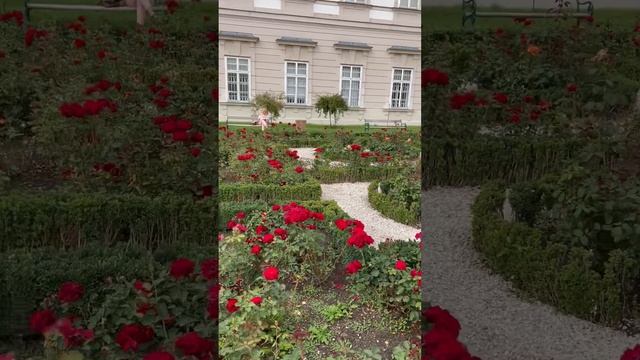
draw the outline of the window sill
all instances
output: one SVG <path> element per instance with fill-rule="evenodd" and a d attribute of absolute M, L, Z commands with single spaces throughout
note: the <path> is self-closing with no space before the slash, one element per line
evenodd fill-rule
<path fill-rule="evenodd" d="M 313 106 L 304 104 L 286 104 L 285 102 L 284 106 L 285 108 L 300 109 L 308 109 L 313 108 Z"/>
<path fill-rule="evenodd" d="M 384 111 L 387 112 L 397 112 L 404 113 L 413 112 L 413 109 L 409 108 L 385 108 Z"/>
<path fill-rule="evenodd" d="M 220 102 L 220 104 L 223 104 L 229 106 L 247 106 L 251 105 L 251 102 L 249 101 L 244 102 L 240 101 L 228 101 L 226 102 Z"/>

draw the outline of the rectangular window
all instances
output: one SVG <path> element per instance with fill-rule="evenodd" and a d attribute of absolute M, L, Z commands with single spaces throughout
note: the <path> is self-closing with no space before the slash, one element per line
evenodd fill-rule
<path fill-rule="evenodd" d="M 244 102 L 249 102 L 250 98 L 250 66 L 248 58 L 230 57 L 226 57 L 227 79 L 227 92 L 229 101 Z"/>
<path fill-rule="evenodd" d="M 362 79 L 362 66 L 341 65 L 341 82 L 340 87 L 342 96 L 349 107 L 359 107 L 360 92 Z"/>
<path fill-rule="evenodd" d="M 411 91 L 412 69 L 403 69 L 393 68 L 393 77 L 391 89 L 391 97 L 390 102 L 391 108 L 402 109 L 409 108 L 409 103 Z"/>
<path fill-rule="evenodd" d="M 398 6 L 402 8 L 407 8 L 418 9 L 418 0 L 398 0 Z"/>
<path fill-rule="evenodd" d="M 308 81 L 308 64 L 300 62 L 285 62 L 285 69 L 286 72 L 285 77 L 285 82 L 286 104 L 306 104 Z"/>

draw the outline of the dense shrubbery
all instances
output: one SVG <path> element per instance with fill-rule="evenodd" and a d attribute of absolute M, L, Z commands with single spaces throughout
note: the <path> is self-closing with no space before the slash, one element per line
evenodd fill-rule
<path fill-rule="evenodd" d="M 400 176 L 392 179 L 378 182 L 376 181 L 371 183 L 368 190 L 368 198 L 373 208 L 385 216 L 398 222 L 408 225 L 415 226 L 419 224 L 421 211 L 420 206 L 420 191 L 418 179 L 413 180 L 404 176 Z"/>

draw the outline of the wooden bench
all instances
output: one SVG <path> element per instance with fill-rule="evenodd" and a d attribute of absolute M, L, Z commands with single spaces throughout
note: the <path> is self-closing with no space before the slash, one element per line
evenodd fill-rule
<path fill-rule="evenodd" d="M 229 120 L 228 116 L 225 121 L 227 128 L 231 125 L 231 126 L 242 127 L 248 127 L 259 126 L 257 117 L 233 117 L 232 121 Z"/>
<path fill-rule="evenodd" d="M 371 128 L 383 128 L 387 129 L 392 128 L 407 128 L 407 124 L 400 120 L 365 120 L 364 124 L 365 128 L 365 131 L 367 131 Z"/>
<path fill-rule="evenodd" d="M 594 7 L 592 2 L 588 0 L 583 1 L 576 0 L 576 11 L 572 12 L 564 11 L 557 8 L 552 8 L 545 11 L 536 11 L 535 0 L 532 0 L 532 12 L 511 12 L 489 11 L 477 11 L 477 4 L 476 0 L 462 0 L 463 15 L 462 20 L 462 25 L 464 29 L 469 21 L 474 28 L 477 18 L 512 18 L 516 19 L 535 18 L 576 18 L 578 21 L 592 17 L 594 12 Z M 582 9 L 586 6 L 586 10 Z"/>
<path fill-rule="evenodd" d="M 65 11 L 90 11 L 123 12 L 136 12 L 138 8 L 125 6 L 108 7 L 100 5 L 68 4 L 40 3 L 33 3 L 28 0 L 24 1 L 25 25 L 31 20 L 30 14 L 32 10 L 42 10 Z M 163 9 L 163 7 L 158 5 L 152 7 L 155 12 Z"/>

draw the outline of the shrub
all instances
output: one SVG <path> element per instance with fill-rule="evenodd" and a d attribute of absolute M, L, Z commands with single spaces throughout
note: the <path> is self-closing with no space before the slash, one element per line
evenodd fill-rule
<path fill-rule="evenodd" d="M 370 184 L 368 190 L 368 199 L 373 208 L 386 217 L 407 225 L 415 226 L 420 223 L 420 190 L 416 181 L 415 186 L 409 182 L 404 178 L 396 178 L 392 181 L 386 182 L 379 182 L 375 181 Z M 403 191 L 400 187 L 399 182 L 408 185 L 404 189 L 410 192 L 402 195 L 398 194 Z M 382 193 L 377 192 L 380 186 Z M 399 179 L 404 180 L 400 182 Z"/>
<path fill-rule="evenodd" d="M 331 95 L 321 96 L 317 99 L 315 107 L 317 113 L 329 118 L 329 125 L 332 126 L 331 119 L 333 117 L 334 121 L 333 125 L 336 125 L 338 121 L 338 117 L 348 109 L 347 104 L 344 99 L 340 94 Z"/>
<path fill-rule="evenodd" d="M 109 244 L 121 241 L 129 242 L 150 248 L 184 242 L 200 244 L 209 243 L 215 239 L 210 225 L 215 223 L 217 208 L 216 202 L 210 199 L 195 202 L 191 197 L 167 194 L 155 197 L 131 195 L 93 194 L 48 192 L 34 194 L 16 193 L 0 197 L 0 251 L 14 248 L 25 247 L 33 248 L 41 246 L 70 247 L 82 246 L 90 242 Z"/>
<path fill-rule="evenodd" d="M 307 181 L 309 182 L 299 184 L 287 185 L 282 186 L 278 184 L 227 184 L 223 183 L 220 187 L 219 194 L 220 201 L 234 201 L 238 202 L 247 201 L 260 201 L 275 202 L 293 200 L 297 201 L 310 200 L 320 200 L 321 192 L 320 184 L 315 181 Z"/>

